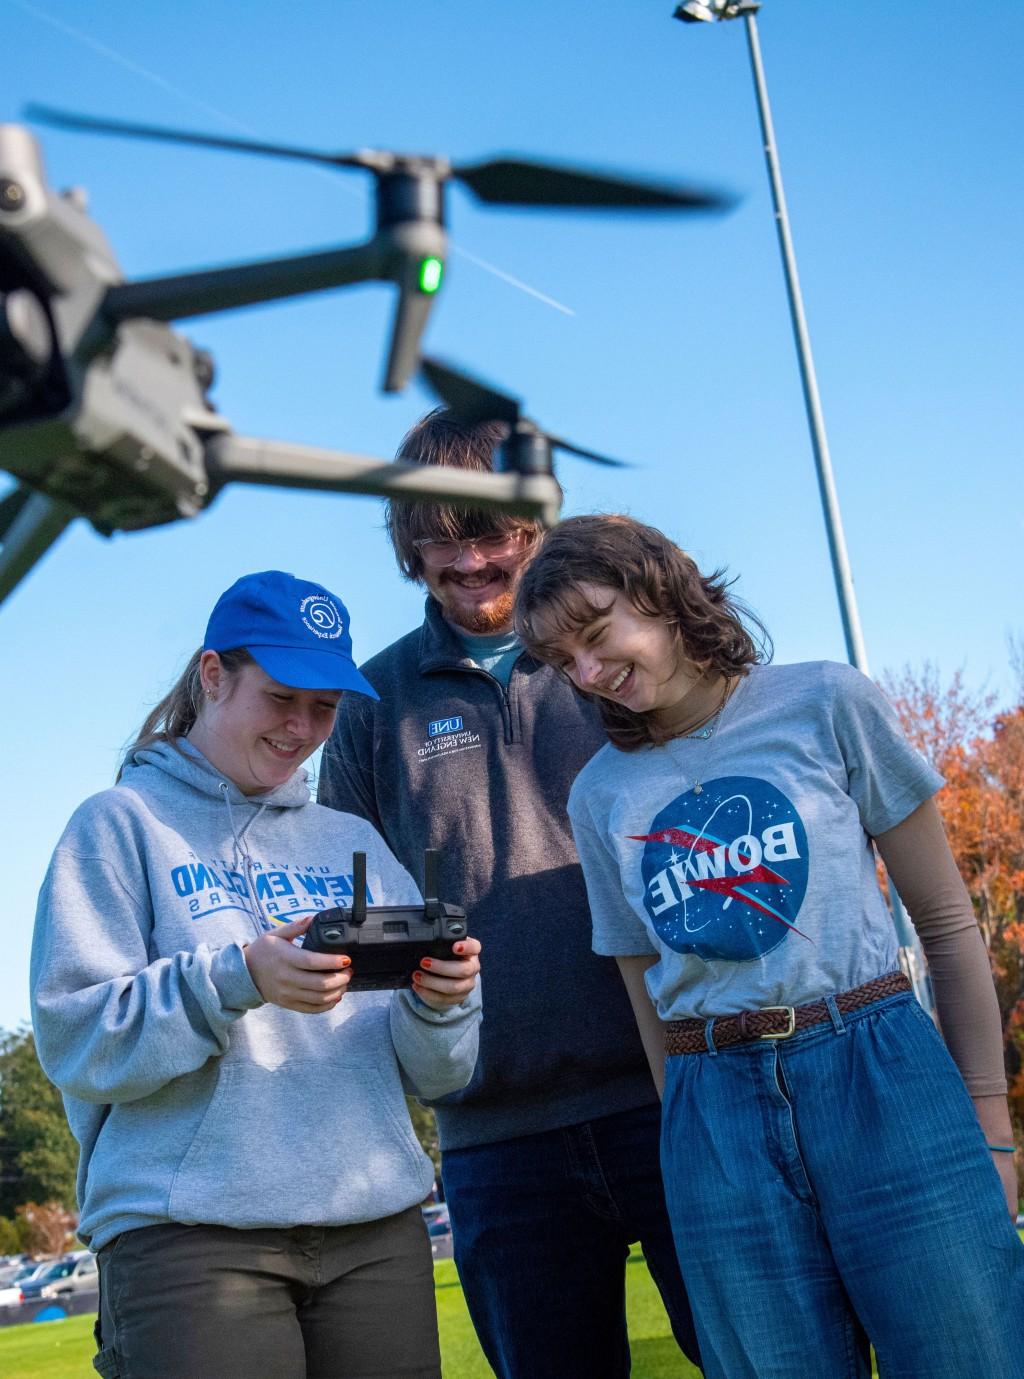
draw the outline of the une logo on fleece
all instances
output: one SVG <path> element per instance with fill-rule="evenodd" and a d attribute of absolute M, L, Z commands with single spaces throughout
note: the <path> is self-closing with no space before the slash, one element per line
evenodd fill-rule
<path fill-rule="evenodd" d="M 428 722 L 428 734 L 431 738 L 463 730 L 464 721 L 460 715 Z"/>

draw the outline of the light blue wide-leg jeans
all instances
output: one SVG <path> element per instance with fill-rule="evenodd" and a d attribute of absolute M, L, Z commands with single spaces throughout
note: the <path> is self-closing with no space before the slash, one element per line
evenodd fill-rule
<path fill-rule="evenodd" d="M 780 1042 L 764 1041 L 667 1059 L 662 1144 L 665 1190 L 682 1271 L 690 1295 L 707 1379 L 865 1379 L 870 1373 L 868 1342 L 875 1347 L 882 1379 L 1024 1379 L 1024 1254 L 966 1089 L 933 1024 L 910 995 L 898 995 L 820 1025 Z"/>

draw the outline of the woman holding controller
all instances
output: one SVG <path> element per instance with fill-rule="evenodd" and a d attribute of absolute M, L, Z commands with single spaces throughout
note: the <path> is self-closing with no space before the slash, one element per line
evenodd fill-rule
<path fill-rule="evenodd" d="M 173 691 L 153 710 L 127 754 L 118 782 L 77 809 L 57 847 L 40 898 L 32 957 L 33 1022 L 42 1065 L 63 1093 L 79 1149 L 80 1236 L 98 1252 L 101 1285 L 95 1368 L 108 1379 L 361 1379 L 440 1375 L 431 1253 L 419 1209 L 434 1174 L 411 1129 L 403 1092 L 439 1097 L 468 1083 L 477 1056 L 479 943 L 467 937 L 451 961 L 425 960 L 408 991 L 350 993 L 347 956 L 304 952 L 298 942 L 317 910 L 351 900 L 352 851 L 366 852 L 368 899 L 375 904 L 419 904 L 417 888 L 367 822 L 313 804 L 301 763 L 327 739 L 342 692 L 374 693 L 353 664 L 347 614 L 340 601 L 320 586 L 274 570 L 242 578 L 219 598 L 204 641 Z"/>
<path fill-rule="evenodd" d="M 1017 1191 L 1002 1059 L 1001 1025 L 984 946 L 932 799 L 942 780 L 908 745 L 885 699 L 859 671 L 837 663 L 767 666 L 720 574 L 706 576 L 663 535 L 624 516 L 570 518 L 549 533 L 519 586 L 516 618 L 528 648 L 598 700 L 609 740 L 577 777 L 568 804 L 592 906 L 595 951 L 618 958 L 663 1096 L 662 1160 L 667 1202 L 708 1379 L 868 1379 L 873 1344 L 880 1375 L 912 1379 L 1020 1379 L 1024 1374 L 1024 1251 L 1013 1225 Z M 947 1049 L 898 968 L 894 928 L 877 884 L 873 843 L 906 901 L 925 946 Z"/>

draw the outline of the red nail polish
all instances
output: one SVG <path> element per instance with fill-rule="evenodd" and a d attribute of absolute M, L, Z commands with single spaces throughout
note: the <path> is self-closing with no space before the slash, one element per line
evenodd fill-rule
<path fill-rule="evenodd" d="M 427 969 L 430 969 L 432 965 L 432 960 L 429 958 L 423 958 L 421 961 L 421 966 Z"/>
<path fill-rule="evenodd" d="M 453 951 L 460 954 L 465 951 L 465 945 L 461 943 L 457 943 L 454 947 Z"/>
<path fill-rule="evenodd" d="M 343 970 L 351 965 L 351 959 L 347 956 L 343 955 L 341 961 Z"/>

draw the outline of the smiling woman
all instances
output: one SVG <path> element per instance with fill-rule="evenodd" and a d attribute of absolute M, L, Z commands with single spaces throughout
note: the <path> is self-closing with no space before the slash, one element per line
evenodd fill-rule
<path fill-rule="evenodd" d="M 350 958 L 296 946 L 317 911 L 353 900 L 352 853 L 364 851 L 369 902 L 417 906 L 417 887 L 367 822 L 313 803 L 301 762 L 328 738 L 343 691 L 376 696 L 353 662 L 346 607 L 323 587 L 272 570 L 240 579 L 217 601 L 201 647 L 170 694 L 149 716 L 124 762 L 118 784 L 78 808 L 56 849 L 41 895 L 33 947 L 32 998 L 41 1064 L 61 1091 L 79 1145 L 80 1237 L 97 1252 L 100 1276 L 99 1373 L 124 1379 L 213 1374 L 229 1379 L 265 1372 L 284 1379 L 335 1379 L 399 1373 L 433 1379 L 439 1374 L 430 1249 L 419 1210 L 434 1176 L 408 1121 L 404 1090 L 436 1098 L 465 1086 L 475 1065 L 479 1016 L 477 940 L 464 938 L 452 960 L 430 960 L 412 976 L 412 989 L 348 993 Z M 344 1143 L 345 1159 L 330 1162 L 331 1147 Z"/>
<path fill-rule="evenodd" d="M 341 696 L 340 690 L 297 690 L 270 677 L 253 661 L 232 672 L 226 669 L 219 653 L 205 650 L 199 658 L 199 680 L 209 706 L 190 733 L 190 741 L 211 763 L 228 775 L 245 795 L 258 794 L 282 784 L 329 737 Z"/>
<path fill-rule="evenodd" d="M 543 559 L 534 562 L 520 590 L 516 615 L 525 640 L 549 663 L 563 670 L 580 691 L 597 696 L 602 720 L 612 742 L 623 751 L 694 732 L 722 707 L 737 677 L 759 661 L 771 659 L 771 639 L 758 618 L 732 595 L 721 570 L 706 576 L 687 553 L 672 545 L 658 531 L 623 516 L 578 517 L 558 527 L 558 537 L 544 541 Z"/>
<path fill-rule="evenodd" d="M 609 589 L 585 581 L 575 588 L 582 625 L 561 628 L 557 618 L 540 612 L 534 622 L 537 637 L 551 646 L 551 663 L 562 669 L 579 689 L 625 707 L 633 714 L 654 713 L 664 728 L 694 726 L 707 715 L 707 701 L 714 702 L 719 687 L 713 682 L 708 684 L 704 669 L 684 653 L 668 621 L 641 612 L 619 591 L 609 597 Z"/>
<path fill-rule="evenodd" d="M 661 1166 L 681 1271 L 691 1298 L 706 1379 L 785 1374 L 788 1379 L 868 1379 L 873 1344 L 881 1373 L 933 1379 L 989 1374 L 1024 1379 L 1018 1331 L 1024 1306 L 1024 1251 L 1013 1227 L 1016 1193 L 999 1013 L 983 943 L 931 797 L 943 781 L 904 739 L 890 707 L 872 682 L 848 665 L 765 665 L 721 574 L 706 575 L 663 534 L 626 516 L 572 517 L 550 531 L 519 582 L 515 617 L 528 649 L 597 699 L 610 740 L 577 775 L 567 805 L 586 880 L 595 952 L 617 958 L 658 1085 L 664 1087 Z M 899 968 L 894 927 L 877 883 L 875 845 L 909 907 L 928 958 L 946 1049 Z"/>

